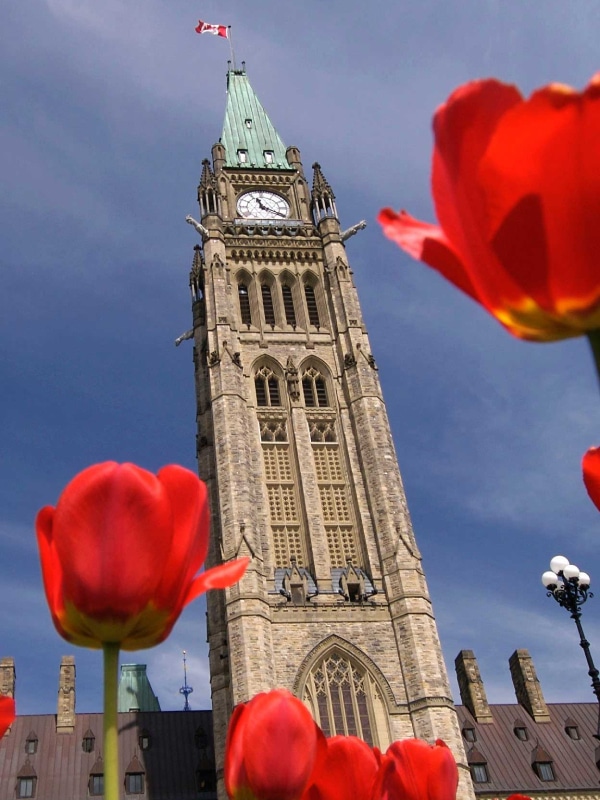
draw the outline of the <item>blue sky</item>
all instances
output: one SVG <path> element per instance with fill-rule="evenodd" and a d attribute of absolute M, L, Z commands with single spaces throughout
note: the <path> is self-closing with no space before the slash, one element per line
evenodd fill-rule
<path fill-rule="evenodd" d="M 135 462 L 154 471 L 167 462 L 195 468 L 195 407 L 191 342 L 175 349 L 173 340 L 191 326 L 188 275 L 197 236 L 183 218 L 197 214 L 196 191 L 202 161 L 222 132 L 228 47 L 226 40 L 194 34 L 196 20 L 232 25 L 236 59 L 246 61 L 250 81 L 286 144 L 300 147 L 305 168 L 317 159 L 334 190 L 343 227 L 367 218 L 368 228 L 346 245 L 381 377 L 414 526 L 422 553 L 453 688 L 453 661 L 460 648 L 474 649 L 491 702 L 514 701 L 507 660 L 516 647 L 531 650 L 547 701 L 591 701 L 593 697 L 572 620 L 546 596 L 538 578 L 554 554 L 562 552 L 600 581 L 600 517 L 586 496 L 580 476 L 580 458 L 588 446 L 600 444 L 600 395 L 585 340 L 545 345 L 521 343 L 427 267 L 413 262 L 382 236 L 374 217 L 381 206 L 405 207 L 416 216 L 433 221 L 429 189 L 432 112 L 458 84 L 492 74 L 527 91 L 554 80 L 582 87 L 599 68 L 600 2 L 492 0 L 357 3 L 353 0 L 198 2 L 187 0 L 33 0 L 4 4 L 0 51 L 1 268 L 0 317 L 0 654 L 16 657 L 19 713 L 54 713 L 61 654 L 76 655 L 79 711 L 100 709 L 100 653 L 71 647 L 54 632 L 43 597 L 32 522 L 39 507 L 55 503 L 65 482 L 87 465 L 107 459 Z M 187 649 L 193 708 L 210 706 L 202 601 L 187 609 L 168 642 L 158 648 L 123 658 L 147 663 L 149 676 L 164 709 L 181 708 L 181 649 Z M 600 597 L 586 605 L 583 622 L 595 656 L 600 661 Z"/>

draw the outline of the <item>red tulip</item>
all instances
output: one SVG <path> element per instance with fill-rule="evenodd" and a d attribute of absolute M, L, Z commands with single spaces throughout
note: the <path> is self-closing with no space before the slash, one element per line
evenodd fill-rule
<path fill-rule="evenodd" d="M 591 499 L 600 511 L 600 448 L 590 448 L 583 457 L 582 463 L 584 484 Z"/>
<path fill-rule="evenodd" d="M 11 697 L 0 695 L 0 739 L 3 736 L 15 719 L 15 700 Z"/>
<path fill-rule="evenodd" d="M 225 758 L 225 784 L 228 795 L 233 800 L 298 800 L 307 786 L 317 758 L 322 756 L 326 740 L 305 705 L 286 690 L 276 689 L 266 693 L 258 694 L 247 703 L 236 707 L 230 721 L 227 736 Z"/>
<path fill-rule="evenodd" d="M 524 100 L 516 88 L 492 79 L 474 82 L 457 89 L 435 114 L 432 191 L 439 227 L 416 220 L 406 213 L 385 209 L 378 215 L 386 235 L 417 259 L 421 259 L 482 305 L 516 337 L 537 341 L 549 341 L 581 335 L 600 328 L 600 224 L 600 72 L 581 93 L 560 84 L 550 84 Z"/>
<path fill-rule="evenodd" d="M 363 741 L 353 736 L 336 736 L 326 740 L 326 749 L 318 760 L 311 778 L 311 782 L 303 800 L 355 800 L 371 800 L 373 788 L 381 760 L 381 754 Z"/>
<path fill-rule="evenodd" d="M 373 796 L 377 800 L 455 800 L 458 783 L 458 770 L 452 753 L 443 741 L 439 740 L 432 746 L 419 739 L 408 739 L 395 742 L 389 747 L 382 761 L 382 765 L 377 779 Z"/>
<path fill-rule="evenodd" d="M 166 638 L 184 607 L 201 593 L 211 588 L 225 588 L 240 579 L 247 564 L 246 558 L 197 574 L 208 552 L 209 518 L 206 486 L 190 471 L 178 466 L 166 466 L 155 475 L 134 465 L 107 462 L 89 467 L 77 475 L 65 488 L 56 507 L 47 506 L 38 513 L 36 524 L 45 592 L 55 627 L 64 638 L 77 645 L 99 648 L 105 643 L 115 643 L 127 651 L 155 646 Z"/>

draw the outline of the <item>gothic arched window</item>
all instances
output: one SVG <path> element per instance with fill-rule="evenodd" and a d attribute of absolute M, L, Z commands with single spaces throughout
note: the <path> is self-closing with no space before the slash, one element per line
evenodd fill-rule
<path fill-rule="evenodd" d="M 282 293 L 285 316 L 287 324 L 295 328 L 297 324 L 296 316 L 292 292 L 292 288 L 289 284 L 285 283 L 282 286 Z"/>
<path fill-rule="evenodd" d="M 278 378 L 274 374 L 268 367 L 264 366 L 255 374 L 255 387 L 257 403 L 258 406 L 280 406 L 281 403 Z"/>
<path fill-rule="evenodd" d="M 313 367 L 309 367 L 303 374 L 302 383 L 305 406 L 313 408 L 316 407 L 326 407 L 329 405 L 328 401 L 325 378 Z"/>
<path fill-rule="evenodd" d="M 320 327 L 320 321 L 316 298 L 314 286 L 306 282 L 304 288 L 309 324 L 318 328 Z"/>
<path fill-rule="evenodd" d="M 250 327 L 252 323 L 251 308 L 250 304 L 249 289 L 248 284 L 242 281 L 238 285 L 238 294 L 240 309 L 240 314 L 242 323 Z"/>
<path fill-rule="evenodd" d="M 275 327 L 275 313 L 273 301 L 272 288 L 270 284 L 265 282 L 261 284 L 261 291 L 265 323 L 273 328 Z"/>
<path fill-rule="evenodd" d="M 316 721 L 327 737 L 338 735 L 352 735 L 357 736 L 369 744 L 385 748 L 389 743 L 389 729 L 387 721 L 387 713 L 378 687 L 374 679 L 367 670 L 345 654 L 336 648 L 328 653 L 314 665 L 309 674 L 305 685 L 303 699 L 310 708 Z"/>

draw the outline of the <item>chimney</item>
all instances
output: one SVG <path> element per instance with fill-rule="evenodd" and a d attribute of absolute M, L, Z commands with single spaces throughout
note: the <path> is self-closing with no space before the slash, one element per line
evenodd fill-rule
<path fill-rule="evenodd" d="M 59 684 L 56 726 L 57 733 L 73 733 L 75 725 L 75 678 L 76 674 L 75 665 L 75 660 L 73 656 L 63 656 L 61 660 Z"/>
<path fill-rule="evenodd" d="M 461 699 L 464 706 L 469 710 L 476 721 L 484 724 L 493 722 L 493 720 L 476 659 L 472 650 L 461 650 L 455 660 L 455 666 Z"/>
<path fill-rule="evenodd" d="M 532 659 L 527 649 L 517 649 L 508 660 L 516 696 L 518 703 L 523 706 L 536 723 L 550 722 L 550 716 L 534 666 Z"/>
<path fill-rule="evenodd" d="M 14 658 L 10 657 L 5 657 L 0 660 L 0 695 L 15 698 L 16 676 Z"/>

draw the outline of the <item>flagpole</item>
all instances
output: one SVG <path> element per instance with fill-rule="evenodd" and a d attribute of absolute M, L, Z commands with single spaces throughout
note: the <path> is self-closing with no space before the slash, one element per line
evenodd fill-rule
<path fill-rule="evenodd" d="M 233 69 L 236 70 L 236 66 L 235 57 L 232 39 L 231 32 L 231 25 L 229 25 L 228 27 L 227 25 L 228 31 L 228 38 L 230 46 L 231 59 L 233 64 Z"/>

